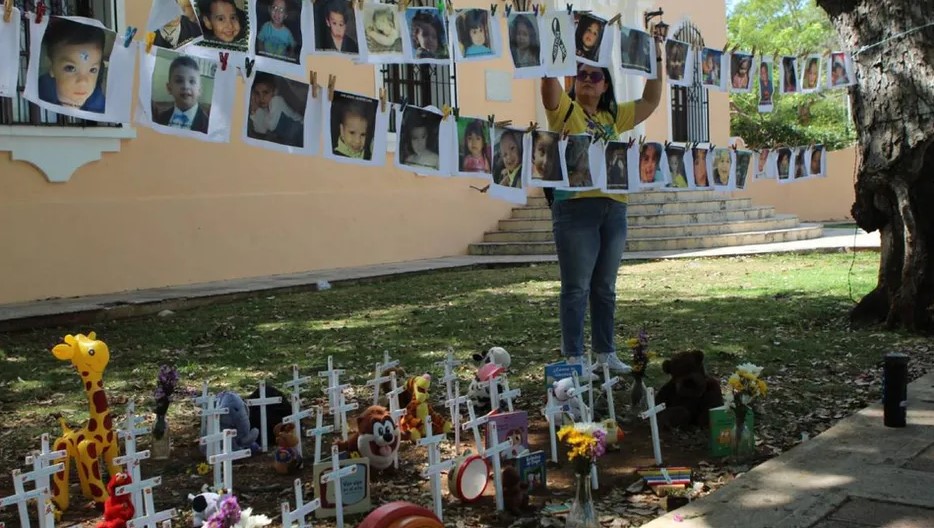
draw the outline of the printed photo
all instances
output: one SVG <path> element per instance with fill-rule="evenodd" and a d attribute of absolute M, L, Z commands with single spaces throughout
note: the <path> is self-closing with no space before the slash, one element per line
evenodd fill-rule
<path fill-rule="evenodd" d="M 495 128 L 494 135 L 493 182 L 498 185 L 518 188 L 522 186 L 521 172 L 523 155 L 522 148 L 522 132 L 513 129 Z"/>
<path fill-rule="evenodd" d="M 256 24 L 259 29 L 256 34 L 255 47 L 256 55 L 282 60 L 299 65 L 302 48 L 302 29 L 301 24 L 303 4 L 298 0 L 256 0 L 253 4 L 256 11 Z"/>
<path fill-rule="evenodd" d="M 771 153 L 771 150 L 767 148 L 763 148 L 756 152 L 756 162 L 754 174 L 754 179 L 761 179 L 770 177 L 768 174 L 768 160 Z"/>
<path fill-rule="evenodd" d="M 541 48 L 536 17 L 534 14 L 518 13 L 512 12 L 508 18 L 508 33 L 510 50 L 514 67 L 518 69 L 523 68 L 537 67 L 541 66 Z"/>
<path fill-rule="evenodd" d="M 436 8 L 408 8 L 405 13 L 409 34 L 409 41 L 413 60 L 428 59 L 450 59 L 450 53 L 446 28 L 442 13 Z"/>
<path fill-rule="evenodd" d="M 585 61 L 590 61 L 596 63 L 600 60 L 601 48 L 606 25 L 606 21 L 600 18 L 587 14 L 576 14 L 576 29 L 575 33 L 576 53 L 579 58 Z"/>
<path fill-rule="evenodd" d="M 563 178 L 560 163 L 559 146 L 560 134 L 541 130 L 532 131 L 531 160 L 531 179 L 541 182 L 562 182 Z"/>
<path fill-rule="evenodd" d="M 707 188 L 711 187 L 711 182 L 708 176 L 708 162 L 707 157 L 709 152 L 707 148 L 701 147 L 692 149 L 692 155 L 693 165 L 692 163 L 694 186 L 697 188 Z"/>
<path fill-rule="evenodd" d="M 594 178 L 590 166 L 589 150 L 591 145 L 591 137 L 588 135 L 570 135 L 567 139 L 567 144 L 565 150 L 565 161 L 569 187 L 590 187 L 594 186 Z"/>
<path fill-rule="evenodd" d="M 779 181 L 788 180 L 791 174 L 791 164 L 792 150 L 788 148 L 781 148 L 777 150 L 776 158 L 777 172 Z"/>
<path fill-rule="evenodd" d="M 753 78 L 751 71 L 753 56 L 749 54 L 741 53 L 733 53 L 730 60 L 731 66 L 731 89 L 735 92 L 745 92 L 751 90 Z"/>
<path fill-rule="evenodd" d="M 314 17 L 315 50 L 319 52 L 328 52 L 355 55 L 359 53 L 359 48 L 357 38 L 355 12 L 351 3 L 347 0 L 322 0 L 314 3 Z"/>
<path fill-rule="evenodd" d="M 475 118 L 462 117 L 457 119 L 458 149 L 459 163 L 458 170 L 463 173 L 491 174 L 492 168 L 492 153 L 489 121 Z"/>
<path fill-rule="evenodd" d="M 689 75 L 687 71 L 687 64 L 690 51 L 690 47 L 687 43 L 669 39 L 665 43 L 666 69 L 667 79 L 673 84 L 677 84 L 683 82 L 690 82 Z"/>
<path fill-rule="evenodd" d="M 714 185 L 721 186 L 727 186 L 730 182 L 730 172 L 732 168 L 732 162 L 731 149 L 725 148 L 718 148 L 714 150 L 713 177 Z"/>
<path fill-rule="evenodd" d="M 640 149 L 639 164 L 639 180 L 641 184 L 664 183 L 664 176 L 661 166 L 661 156 L 663 149 L 662 144 L 655 142 L 647 142 L 642 145 Z"/>
<path fill-rule="evenodd" d="M 774 91 L 773 81 L 774 77 L 773 72 L 773 64 L 771 60 L 763 59 L 760 65 L 758 78 L 759 80 L 759 99 L 758 104 L 760 112 L 770 112 L 772 108 Z"/>
<path fill-rule="evenodd" d="M 468 58 L 489 57 L 494 55 L 492 39 L 492 25 L 489 11 L 481 9 L 468 9 L 459 11 L 456 16 L 456 41 L 461 57 Z"/>
<path fill-rule="evenodd" d="M 701 56 L 702 78 L 702 85 L 720 89 L 722 85 L 721 72 L 723 52 L 721 50 L 709 48 L 703 48 Z"/>
<path fill-rule="evenodd" d="M 798 93 L 798 82 L 797 61 L 797 57 L 784 56 L 782 59 L 781 93 L 785 94 Z"/>
<path fill-rule="evenodd" d="M 685 147 L 669 144 L 665 151 L 670 175 L 671 187 L 678 188 L 688 188 L 687 173 L 684 160 L 685 152 Z"/>
<path fill-rule="evenodd" d="M 198 44 L 205 47 L 225 49 L 233 51 L 248 52 L 249 44 L 247 37 L 249 33 L 249 22 L 246 9 L 246 3 L 250 0 L 197 0 L 196 6 L 204 39 Z"/>
<path fill-rule="evenodd" d="M 372 159 L 377 110 L 379 101 L 375 99 L 338 91 L 335 90 L 331 104 L 330 127 L 331 143 L 334 155 L 348 158 L 359 159 L 368 161 Z"/>
<path fill-rule="evenodd" d="M 607 190 L 611 190 L 624 191 L 629 190 L 628 171 L 628 150 L 629 144 L 620 142 L 611 141 L 607 143 L 605 151 L 606 177 L 606 186 Z"/>
<path fill-rule="evenodd" d="M 429 168 L 435 170 L 440 170 L 439 141 L 442 115 L 409 105 L 404 111 L 401 122 L 399 146 L 397 154 L 404 165 Z"/>
<path fill-rule="evenodd" d="M 394 5 L 378 4 L 372 4 L 368 3 L 363 6 L 364 31 L 368 55 L 401 55 L 403 51 L 402 38 L 402 25 L 400 12 Z"/>
<path fill-rule="evenodd" d="M 808 171 L 808 176 L 825 176 L 824 165 L 824 158 L 825 154 L 823 145 L 816 145 L 809 150 Z"/>
<path fill-rule="evenodd" d="M 803 92 L 811 92 L 816 91 L 819 87 L 820 65 L 821 59 L 820 55 L 814 54 L 807 57 L 805 61 L 804 71 L 802 76 L 801 85 Z"/>
<path fill-rule="evenodd" d="M 805 165 L 805 157 L 806 147 L 797 147 L 793 150 L 794 164 L 794 173 L 793 178 L 796 179 L 807 177 L 807 169 Z"/>
<path fill-rule="evenodd" d="M 830 87 L 843 87 L 855 84 L 855 79 L 851 67 L 851 63 L 846 53 L 842 52 L 833 52 L 830 57 L 830 61 L 828 62 Z"/>
<path fill-rule="evenodd" d="M 38 72 L 38 98 L 47 103 L 67 108 L 102 114 L 106 113 L 106 98 L 109 63 L 116 36 L 114 32 L 95 26 L 59 17 L 51 17 L 41 42 L 41 51 Z"/>
<path fill-rule="evenodd" d="M 635 70 L 646 73 L 652 73 L 653 69 L 652 50 L 652 38 L 648 33 L 627 27 L 622 27 L 620 31 L 621 61 L 621 67 L 624 69 Z"/>
<path fill-rule="evenodd" d="M 552 77 L 569 76 L 575 75 L 577 68 L 577 57 L 574 51 L 575 28 L 573 15 L 563 11 L 548 11 L 545 16 L 538 17 L 540 24 L 540 35 L 543 62 L 545 75 Z"/>
<path fill-rule="evenodd" d="M 749 169 L 752 157 L 752 151 L 744 150 L 736 150 L 735 153 L 736 160 L 735 165 L 735 180 L 737 189 L 744 189 L 747 181 Z"/>
<path fill-rule="evenodd" d="M 180 16 L 171 21 L 155 32 L 153 44 L 154 46 L 173 50 L 178 49 L 202 37 L 202 30 L 192 2 L 194 0 L 177 0 L 178 5 L 182 12 Z"/>
<path fill-rule="evenodd" d="M 304 148 L 304 119 L 308 99 L 309 85 L 266 72 L 256 72 L 253 78 L 250 93 L 249 117 L 247 121 L 247 136 L 254 139 L 267 141 L 281 145 L 299 148 Z"/>
<path fill-rule="evenodd" d="M 214 90 L 214 82 L 217 64 L 213 61 L 169 50 L 157 49 L 155 57 L 155 65 L 152 76 L 151 95 L 152 123 L 183 130 L 204 134 L 208 133 Z"/>

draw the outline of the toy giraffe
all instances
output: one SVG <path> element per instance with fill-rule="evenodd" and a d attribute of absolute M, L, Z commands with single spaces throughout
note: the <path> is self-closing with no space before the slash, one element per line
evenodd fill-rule
<path fill-rule="evenodd" d="M 113 463 L 114 457 L 118 455 L 119 445 L 115 437 L 112 420 L 103 386 L 102 375 L 109 361 L 109 349 L 105 343 L 97 340 L 94 331 L 86 336 L 82 334 L 65 336 L 64 343 L 55 346 L 51 351 L 57 359 L 71 362 L 81 377 L 89 404 L 89 420 L 84 428 L 73 430 L 66 424 L 64 418 L 60 419 L 63 435 L 56 440 L 54 450 L 67 450 L 67 456 L 54 462 L 64 462 L 64 469 L 53 476 L 52 483 L 53 500 L 59 512 L 65 511 L 69 504 L 69 476 L 71 458 L 75 461 L 83 495 L 95 502 L 97 507 L 101 508 L 108 496 L 101 474 L 101 456 L 107 465 L 110 476 L 119 473 L 121 468 Z"/>

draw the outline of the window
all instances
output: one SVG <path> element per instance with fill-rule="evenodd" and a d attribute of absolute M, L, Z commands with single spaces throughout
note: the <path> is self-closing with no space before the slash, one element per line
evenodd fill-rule
<path fill-rule="evenodd" d="M 410 104 L 421 107 L 432 106 L 440 108 L 444 105 L 456 107 L 456 84 L 455 71 L 453 65 L 385 65 L 381 67 L 380 74 L 382 85 L 386 90 L 387 100 L 392 103 L 400 103 L 404 98 Z M 395 113 L 390 119 L 390 133 L 396 132 Z"/>
<path fill-rule="evenodd" d="M 702 75 L 700 65 L 701 50 L 704 46 L 704 40 L 698 29 L 691 22 L 686 22 L 674 35 L 674 39 L 691 44 L 694 55 L 693 85 L 689 87 L 671 87 L 671 140 L 675 142 L 709 142 L 709 111 L 707 90 L 701 85 Z"/>
<path fill-rule="evenodd" d="M 101 123 L 65 116 L 43 109 L 28 101 L 20 95 L 12 98 L 0 98 L 0 125 L 64 126 L 69 127 L 119 127 L 119 124 Z M 118 27 L 118 4 L 122 0 L 45 0 L 46 8 L 46 15 L 69 16 L 82 16 L 99 20 L 106 26 L 116 31 Z M 29 20 L 23 15 L 20 43 L 20 71 L 18 89 L 21 94 L 24 88 L 30 48 Z M 37 0 L 12 0 L 22 13 L 35 11 Z"/>

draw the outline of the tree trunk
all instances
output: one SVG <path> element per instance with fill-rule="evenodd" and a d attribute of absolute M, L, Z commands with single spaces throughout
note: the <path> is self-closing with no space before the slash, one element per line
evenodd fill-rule
<path fill-rule="evenodd" d="M 854 57 L 857 85 L 850 88 L 860 158 L 852 214 L 858 225 L 869 232 L 879 230 L 881 237 L 881 254 L 878 284 L 852 311 L 851 318 L 855 323 L 885 323 L 888 328 L 903 328 L 913 332 L 928 333 L 934 330 L 934 265 L 930 254 L 934 237 L 934 26 L 917 29 L 933 22 L 934 0 L 817 0 L 818 4 L 828 13 L 846 48 L 861 51 Z M 863 48 L 907 31 L 911 32 L 870 48 Z"/>

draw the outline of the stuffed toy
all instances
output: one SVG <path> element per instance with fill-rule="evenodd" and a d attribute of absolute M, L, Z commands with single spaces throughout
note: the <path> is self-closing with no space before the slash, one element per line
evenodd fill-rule
<path fill-rule="evenodd" d="M 439 414 L 434 411 L 428 402 L 431 377 L 428 373 L 409 378 L 406 383 L 404 392 L 400 396 L 400 406 L 405 406 L 406 414 L 401 418 L 400 429 L 404 439 L 416 442 L 427 434 L 426 420 L 432 420 L 432 433 L 437 434 L 442 433 L 446 434 L 452 432 L 452 424 L 450 420 L 446 420 Z"/>
<path fill-rule="evenodd" d="M 120 472 L 113 475 L 107 485 L 107 489 L 109 496 L 104 504 L 104 519 L 97 524 L 96 528 L 125 528 L 127 521 L 133 519 L 135 513 L 130 494 L 116 495 L 116 488 L 130 484 L 132 479 L 128 474 Z"/>
<path fill-rule="evenodd" d="M 265 393 L 267 397 L 273 398 L 277 397 L 281 397 L 281 402 L 274 404 L 266 405 L 267 426 L 267 439 L 275 439 L 274 427 L 282 422 L 283 418 L 292 414 L 290 402 L 290 394 L 285 394 L 272 385 L 267 384 Z M 261 423 L 261 414 L 259 406 L 251 406 L 249 409 L 249 419 L 251 424 L 256 424 L 258 428 Z M 255 389 L 248 397 L 247 400 L 260 398 L 259 389 Z"/>
<path fill-rule="evenodd" d="M 516 516 L 520 515 L 529 508 L 529 486 L 527 482 L 523 482 L 517 469 L 514 466 L 510 465 L 503 468 L 501 474 L 501 479 L 503 490 L 503 500 L 506 511 Z"/>
<path fill-rule="evenodd" d="M 709 409 L 722 406 L 724 403 L 719 382 L 716 378 L 707 375 L 703 364 L 704 354 L 700 349 L 678 353 L 663 362 L 662 367 L 663 371 L 670 375 L 670 380 L 659 389 L 655 398 L 656 404 L 664 403 L 667 408 L 658 414 L 659 423 L 668 428 L 678 428 L 688 426 L 707 426 L 709 422 Z"/>
<path fill-rule="evenodd" d="M 503 347 L 491 347 L 486 353 L 480 354 L 473 354 L 472 358 L 480 365 L 487 363 L 495 364 L 504 368 L 504 369 L 508 369 L 511 363 L 511 356 Z"/>
<path fill-rule="evenodd" d="M 571 397 L 569 393 L 573 387 L 573 378 L 563 378 L 563 379 L 553 382 L 552 393 L 554 395 L 555 401 L 565 412 L 566 416 L 575 422 L 581 421 L 584 414 L 589 414 L 589 408 L 576 397 Z"/>
<path fill-rule="evenodd" d="M 303 459 L 301 453 L 296 447 L 299 443 L 299 439 L 296 433 L 295 425 L 291 423 L 279 423 L 274 428 L 273 432 L 275 436 L 277 446 L 274 455 L 273 467 L 277 473 L 285 475 L 293 473 L 303 466 Z"/>
<path fill-rule="evenodd" d="M 343 452 L 348 452 L 352 457 L 359 456 L 369 458 L 371 468 L 381 471 L 392 467 L 394 459 L 400 444 L 400 431 L 389 412 L 385 407 L 373 405 L 369 407 L 357 417 L 357 431 L 345 441 L 336 441 L 338 448 Z"/>
<path fill-rule="evenodd" d="M 473 402 L 475 410 L 480 413 L 487 413 L 492 410 L 492 406 L 489 381 L 495 378 L 507 370 L 503 366 L 490 362 L 482 364 L 479 368 L 467 391 L 468 398 Z M 508 405 L 505 401 L 499 400 L 499 410 L 504 412 L 508 411 Z"/>
<path fill-rule="evenodd" d="M 217 512 L 220 496 L 219 494 L 211 492 L 203 492 L 197 495 L 188 494 L 188 497 L 192 505 L 192 526 L 196 528 L 200 527 Z"/>
<path fill-rule="evenodd" d="M 220 430 L 233 429 L 237 431 L 237 435 L 232 439 L 233 443 L 232 448 L 236 450 L 240 450 L 249 448 L 254 455 L 262 450 L 257 442 L 259 430 L 251 426 L 249 415 L 246 404 L 242 398 L 234 392 L 222 391 L 216 395 L 216 408 L 227 408 L 229 413 L 220 415 Z M 200 433 L 202 437 L 207 434 L 205 422 Z M 206 454 L 206 446 L 201 446 L 201 452 Z"/>

